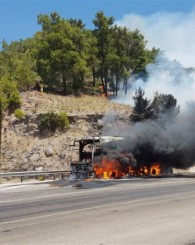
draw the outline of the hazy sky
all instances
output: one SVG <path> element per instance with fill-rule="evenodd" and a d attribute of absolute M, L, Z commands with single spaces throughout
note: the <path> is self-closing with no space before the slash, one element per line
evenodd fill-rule
<path fill-rule="evenodd" d="M 125 25 L 132 29 L 138 28 L 145 36 L 148 41 L 148 48 L 155 46 L 155 47 L 164 50 L 171 59 L 175 59 L 185 66 L 195 66 L 195 58 L 191 57 L 195 50 L 195 4 L 194 0 L 0 0 L 0 41 L 5 40 L 9 43 L 15 41 L 29 37 L 31 37 L 41 28 L 37 23 L 37 14 L 49 14 L 55 11 L 60 14 L 61 17 L 66 18 L 82 19 L 87 28 L 93 28 L 92 20 L 94 19 L 96 13 L 101 10 L 105 13 L 106 16 L 113 16 L 118 24 Z"/>

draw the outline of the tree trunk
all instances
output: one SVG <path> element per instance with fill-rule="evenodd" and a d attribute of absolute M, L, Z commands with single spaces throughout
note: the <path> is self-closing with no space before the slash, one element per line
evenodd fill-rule
<path fill-rule="evenodd" d="M 96 85 L 95 71 L 94 67 L 93 69 L 92 67 L 93 80 L 93 87 L 97 86 Z"/>
<path fill-rule="evenodd" d="M 106 73 L 105 80 L 105 84 L 104 91 L 106 98 L 108 95 L 107 90 L 108 80 L 107 75 Z"/>
<path fill-rule="evenodd" d="M 128 79 L 126 78 L 124 78 L 124 84 L 125 96 L 127 93 L 127 83 Z"/>
<path fill-rule="evenodd" d="M 67 81 L 65 76 L 63 73 L 63 79 L 62 77 L 63 83 L 63 91 L 64 95 L 67 95 Z"/>
<path fill-rule="evenodd" d="M 115 87 L 116 85 L 115 90 L 115 95 L 117 98 L 118 93 L 118 89 L 119 79 L 119 75 L 117 73 L 116 78 L 116 83 Z"/>
<path fill-rule="evenodd" d="M 101 73 L 101 80 L 102 84 L 103 92 L 105 92 L 105 84 L 103 75 Z"/>

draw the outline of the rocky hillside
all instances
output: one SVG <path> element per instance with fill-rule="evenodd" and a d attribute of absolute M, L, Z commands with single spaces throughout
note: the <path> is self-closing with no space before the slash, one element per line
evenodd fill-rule
<path fill-rule="evenodd" d="M 118 122 L 124 123 L 128 121 L 128 118 L 131 112 L 131 108 L 126 105 L 121 105 L 108 100 L 104 97 L 86 96 L 77 97 L 69 96 L 65 97 L 63 96 L 40 93 L 35 91 L 21 93 L 23 104 L 22 109 L 25 114 L 25 118 L 19 120 L 13 115 L 5 115 L 3 120 L 2 137 L 2 155 L 0 167 L 0 171 L 13 171 L 38 170 L 55 170 L 68 169 L 71 158 L 77 157 L 72 154 L 70 145 L 73 143 L 74 139 L 78 139 L 82 137 L 101 135 L 102 127 L 101 121 L 105 114 L 113 113 L 114 112 L 117 117 Z M 64 131 L 45 135 L 40 134 L 37 124 L 42 112 L 58 112 L 65 111 L 69 117 L 70 123 L 70 128 Z"/>

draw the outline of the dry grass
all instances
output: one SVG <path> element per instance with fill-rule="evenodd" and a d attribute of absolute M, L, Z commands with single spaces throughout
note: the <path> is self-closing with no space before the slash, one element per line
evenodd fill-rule
<path fill-rule="evenodd" d="M 23 107 L 22 109 L 27 113 L 39 113 L 51 111 L 64 111 L 70 114 L 82 115 L 91 114 L 101 114 L 101 115 L 110 110 L 114 110 L 120 114 L 126 114 L 131 112 L 131 107 L 127 105 L 122 105 L 108 100 L 107 98 L 99 96 L 93 96 L 83 95 L 79 97 L 54 95 L 50 94 L 42 93 L 35 91 L 26 92 L 22 93 Z"/>

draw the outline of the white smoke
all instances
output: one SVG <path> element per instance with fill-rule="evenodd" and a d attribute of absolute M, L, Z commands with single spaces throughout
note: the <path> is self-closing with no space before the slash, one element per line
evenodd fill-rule
<path fill-rule="evenodd" d="M 155 92 L 163 94 L 171 94 L 177 99 L 177 103 L 183 111 L 189 102 L 195 101 L 195 70 L 189 70 L 185 68 L 179 63 L 175 60 L 171 60 L 166 57 L 164 53 L 160 53 L 156 58 L 155 63 L 149 64 L 146 68 L 148 75 L 147 80 L 145 81 L 141 79 L 137 80 L 132 83 L 132 88 L 128 92 L 126 96 L 124 96 L 124 91 L 121 90 L 117 99 L 118 102 L 123 103 L 127 103 L 133 106 L 133 100 L 132 98 L 136 91 L 140 86 L 145 92 L 145 97 L 152 101 Z"/>
<path fill-rule="evenodd" d="M 195 56 L 193 55 L 195 52 L 195 8 L 193 8 L 191 12 L 187 13 L 178 12 L 176 13 L 159 12 L 148 16 L 141 16 L 134 14 L 130 14 L 126 15 L 120 20 L 115 23 L 118 25 L 125 26 L 132 30 L 138 29 L 144 36 L 147 41 L 147 48 L 151 49 L 152 47 L 159 48 L 166 53 L 167 57 L 172 60 L 176 60 L 181 63 L 185 67 L 195 67 Z"/>
<path fill-rule="evenodd" d="M 132 97 L 137 89 L 140 87 L 145 91 L 145 95 L 148 99 L 152 99 L 156 91 L 163 94 L 172 94 L 177 100 L 177 104 L 184 108 L 188 102 L 195 101 L 195 96 L 194 92 L 195 86 L 195 69 L 190 71 L 185 69 L 186 68 L 195 67 L 195 56 L 193 55 L 195 52 L 195 9 L 194 7 L 190 13 L 172 13 L 160 12 L 147 16 L 141 16 L 134 14 L 125 15 L 121 20 L 117 21 L 117 25 L 125 26 L 132 30 L 138 29 L 144 36 L 147 41 L 147 48 L 151 49 L 153 47 L 158 48 L 163 52 L 156 58 L 156 62 L 147 66 L 146 69 L 149 75 L 146 82 L 139 78 L 136 82 L 128 81 L 133 84 L 133 88 L 129 90 L 127 96 L 124 96 L 124 91 L 121 91 L 117 99 L 119 103 L 127 103 L 133 106 L 133 102 Z"/>

